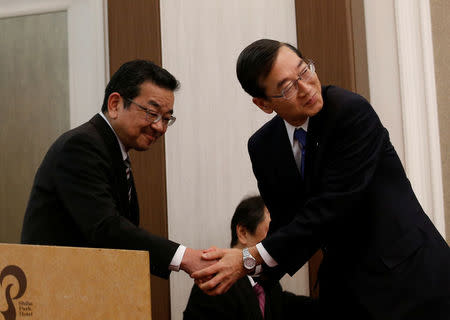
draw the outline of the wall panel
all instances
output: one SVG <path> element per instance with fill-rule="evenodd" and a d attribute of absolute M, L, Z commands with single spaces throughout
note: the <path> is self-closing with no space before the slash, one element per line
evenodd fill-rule
<path fill-rule="evenodd" d="M 0 157 L 0 174 L 2 178 L 0 184 L 0 242 L 19 243 L 23 219 L 35 173 L 49 147 L 58 136 L 69 128 L 69 113 L 68 49 L 67 28 L 67 12 L 56 12 L 0 19 L 0 98 L 2 102 L 0 122 L 0 143 L 2 150 Z"/>
<path fill-rule="evenodd" d="M 446 241 L 450 243 L 450 153 L 450 101 L 448 97 L 450 90 L 450 65 L 448 57 L 450 50 L 450 39 L 447 32 L 450 28 L 450 21 L 448 17 L 450 14 L 450 2 L 443 0 L 430 0 L 431 18 L 433 35 L 434 57 L 436 77 L 436 87 L 438 110 L 441 154 L 442 166 L 442 177 L 444 196 L 444 203 L 446 227 Z"/>
<path fill-rule="evenodd" d="M 310 58 L 316 62 L 316 71 L 323 85 L 335 85 L 356 92 L 369 99 L 369 84 L 367 62 L 365 25 L 363 0 L 296 0 L 297 33 L 299 48 L 304 56 Z M 319 266 L 322 259 L 322 254 L 320 250 L 310 259 L 310 289 L 313 296 L 318 296 L 318 289 L 315 285 Z"/>
<path fill-rule="evenodd" d="M 8 171 L 6 175 L 12 177 L 12 181 L 5 180 L 6 186 L 0 193 L 0 197 L 6 197 L 6 201 L 2 201 L 5 215 L 15 215 L 10 211 L 20 212 L 16 220 L 8 216 L 7 223 L 1 223 L 9 237 L 0 241 L 18 241 L 20 233 L 22 219 L 35 172 L 49 146 L 59 134 L 86 121 L 99 111 L 107 75 L 105 71 L 104 4 L 103 0 L 48 0 L 44 1 L 24 0 L 0 0 L 0 16 L 2 23 L 0 30 L 1 80 L 0 93 L 5 106 L 2 127 L 2 146 L 14 146 L 15 151 L 4 151 L 0 165 Z M 13 192 L 14 196 L 10 196 L 9 192 Z"/>
<path fill-rule="evenodd" d="M 108 26 L 110 71 L 112 75 L 124 62 L 135 59 L 148 59 L 161 66 L 161 52 L 159 6 L 159 0 L 143 0 L 128 2 L 117 0 L 108 0 Z M 131 158 L 132 166 L 140 207 L 140 226 L 154 234 L 167 237 L 167 214 L 166 191 L 164 137 L 162 137 L 146 152 L 131 151 Z M 170 319 L 169 281 L 151 275 L 152 315 L 153 319 Z"/>
<path fill-rule="evenodd" d="M 48 148 L 59 134 L 88 120 L 94 113 L 98 112 L 106 77 L 105 69 L 103 0 L 48 0 L 44 1 L 26 0 L 0 0 L 0 63 L 2 71 L 0 75 L 0 95 L 3 101 L 0 139 L 3 147 L 0 164 L 4 183 L 0 188 L 1 209 L 0 214 L 0 242 L 17 242 L 20 237 L 22 220 L 35 172 Z"/>

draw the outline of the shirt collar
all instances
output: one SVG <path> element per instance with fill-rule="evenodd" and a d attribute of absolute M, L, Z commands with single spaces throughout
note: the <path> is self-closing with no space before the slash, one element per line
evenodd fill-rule
<path fill-rule="evenodd" d="M 293 147 L 294 143 L 294 139 L 293 134 L 294 136 L 294 131 L 299 128 L 303 128 L 307 133 L 307 130 L 309 122 L 309 116 L 306 121 L 300 126 L 296 127 L 290 124 L 285 120 L 284 121 L 289 139 L 291 147 Z"/>
<path fill-rule="evenodd" d="M 106 117 L 103 113 L 104 112 L 99 112 L 99 114 L 107 123 L 114 133 L 116 137 L 120 147 L 123 159 L 123 160 L 127 160 L 125 159 L 128 158 L 128 154 L 125 149 L 125 147 L 121 141 L 120 140 L 110 123 Z"/>

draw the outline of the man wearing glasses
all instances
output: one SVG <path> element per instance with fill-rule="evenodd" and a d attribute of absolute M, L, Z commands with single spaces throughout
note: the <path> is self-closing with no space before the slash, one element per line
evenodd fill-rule
<path fill-rule="evenodd" d="M 259 190 L 272 218 L 268 237 L 256 245 L 242 250 L 232 249 L 217 249 L 204 254 L 205 259 L 222 258 L 218 263 L 194 274 L 201 289 L 212 295 L 224 293 L 236 279 L 253 272 L 257 265 L 263 265 L 264 272 L 272 276 L 287 273 L 293 275 L 320 247 L 325 255 L 319 271 L 320 309 L 324 318 L 369 319 L 450 319 L 450 248 L 423 211 L 416 198 L 399 159 L 380 120 L 368 102 L 358 95 L 334 86 L 321 86 L 312 62 L 304 58 L 297 49 L 285 43 L 264 39 L 253 43 L 243 50 L 237 61 L 237 76 L 244 90 L 253 97 L 253 102 L 264 112 L 277 114 L 249 139 L 248 148 Z"/>
<path fill-rule="evenodd" d="M 149 61 L 137 60 L 123 64 L 112 77 L 106 88 L 101 112 L 79 127 L 69 131 L 59 137 L 49 150 L 36 174 L 24 220 L 21 238 L 22 243 L 32 244 L 149 250 L 151 257 L 151 273 L 160 277 L 168 278 L 171 270 L 184 270 L 189 274 L 212 263 L 200 260 L 201 251 L 190 249 L 166 239 L 151 234 L 139 228 L 139 209 L 128 152 L 131 148 L 140 151 L 148 150 L 153 143 L 166 132 L 167 128 L 175 122 L 173 114 L 174 92 L 179 86 L 178 81 L 167 71 Z"/>

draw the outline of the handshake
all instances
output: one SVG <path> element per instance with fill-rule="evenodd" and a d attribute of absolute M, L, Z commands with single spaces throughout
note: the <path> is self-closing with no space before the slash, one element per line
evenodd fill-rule
<path fill-rule="evenodd" d="M 242 250 L 237 248 L 223 249 L 212 247 L 206 250 L 196 250 L 187 248 L 183 257 L 180 268 L 190 275 L 195 281 L 199 288 L 209 295 L 219 295 L 224 293 L 239 279 L 245 276 L 248 272 L 243 263 L 243 255 Z M 251 247 L 250 251 L 255 258 L 260 258 L 255 247 Z"/>

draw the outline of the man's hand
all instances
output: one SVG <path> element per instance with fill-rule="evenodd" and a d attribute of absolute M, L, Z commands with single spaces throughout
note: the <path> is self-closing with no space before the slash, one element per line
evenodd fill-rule
<path fill-rule="evenodd" d="M 215 261 L 220 258 L 218 262 L 202 270 L 195 272 L 190 276 L 194 278 L 199 288 L 209 295 L 217 295 L 225 293 L 236 281 L 246 275 L 246 272 L 243 266 L 242 250 L 238 249 L 220 249 L 216 248 L 213 250 L 208 249 L 207 252 L 203 254 L 203 259 L 210 261 Z"/>
<path fill-rule="evenodd" d="M 191 276 L 193 272 L 198 271 L 213 265 L 217 262 L 215 259 L 202 259 L 202 254 L 205 252 L 209 252 L 216 248 L 211 248 L 207 250 L 197 250 L 189 248 L 186 248 L 180 267 L 180 268 Z"/>

